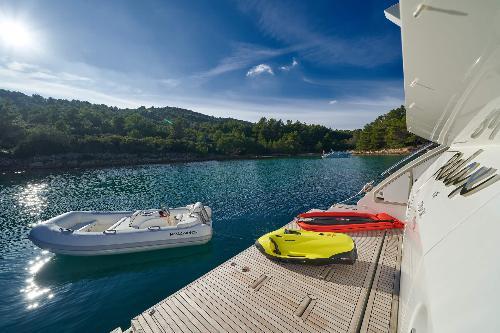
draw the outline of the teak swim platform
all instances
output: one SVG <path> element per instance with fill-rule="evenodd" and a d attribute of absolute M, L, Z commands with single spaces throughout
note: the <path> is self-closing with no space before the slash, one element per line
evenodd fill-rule
<path fill-rule="evenodd" d="M 268 259 L 253 246 L 245 250 L 142 313 L 131 320 L 131 327 L 125 332 L 334 332 L 396 332 L 397 322 L 402 235 L 402 229 L 390 229 L 352 233 L 358 252 L 358 259 L 354 265 L 334 264 L 323 266 L 314 266 L 274 262 Z M 287 228 L 299 228 L 292 221 Z M 119 328 L 113 332 L 122 332 Z"/>

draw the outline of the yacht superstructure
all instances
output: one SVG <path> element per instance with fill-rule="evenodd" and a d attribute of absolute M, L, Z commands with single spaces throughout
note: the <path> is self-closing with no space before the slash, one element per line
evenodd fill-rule
<path fill-rule="evenodd" d="M 409 186 L 399 187 L 399 193 L 404 187 L 409 189 L 407 205 L 403 196 L 392 198 L 397 191 L 391 191 L 387 188 L 377 195 L 377 188 L 359 203 L 370 205 L 392 200 L 405 205 L 404 210 L 406 225 L 403 244 L 398 332 L 491 332 L 500 330 L 500 319 L 497 315 L 498 309 L 500 267 L 497 256 L 500 209 L 499 157 L 500 103 L 500 58 L 499 54 L 500 22 L 500 1 L 437 0 L 432 1 L 403 0 L 386 11 L 386 16 L 401 27 L 407 125 L 409 131 L 440 144 L 423 170 L 416 175 L 396 177 L 392 176 L 384 183 L 395 188 L 394 182 L 404 183 L 408 180 Z"/>

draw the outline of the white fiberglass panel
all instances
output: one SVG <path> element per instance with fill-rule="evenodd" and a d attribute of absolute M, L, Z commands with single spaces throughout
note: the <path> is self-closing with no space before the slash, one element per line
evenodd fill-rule
<path fill-rule="evenodd" d="M 407 111 L 407 126 L 410 131 L 420 136 L 445 145 L 451 145 L 462 130 L 484 105 L 500 94 L 500 45 L 498 41 L 500 37 L 500 2 L 496 0 L 484 0 L 480 2 L 467 0 L 443 0 L 437 1 L 403 0 L 400 4 L 404 73 L 405 95 Z"/>
<path fill-rule="evenodd" d="M 388 184 L 382 188 L 383 200 L 388 203 L 393 203 L 406 204 L 408 200 L 408 196 L 410 191 L 411 185 L 410 171 L 408 171 L 392 181 L 392 182 Z"/>
<path fill-rule="evenodd" d="M 493 315 L 500 292 L 497 281 L 500 277 L 500 266 L 497 262 L 500 210 L 500 178 L 498 169 L 500 165 L 500 146 L 493 145 L 481 145 L 453 146 L 438 159 L 420 178 L 414 185 L 409 199 L 404 240 L 401 285 L 401 301 L 399 331 L 407 332 L 416 327 L 429 327 L 423 331 L 445 332 L 470 332 L 473 328 L 482 332 L 497 331 L 500 326 L 500 318 Z M 425 317 L 421 317 L 421 311 L 425 307 Z M 415 318 L 420 318 L 418 323 Z"/>

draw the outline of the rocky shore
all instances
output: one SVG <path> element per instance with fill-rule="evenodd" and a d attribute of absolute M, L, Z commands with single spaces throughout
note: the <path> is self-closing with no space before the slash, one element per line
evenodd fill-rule
<path fill-rule="evenodd" d="M 7 155 L 0 156 L 0 171 L 40 170 L 47 169 L 70 169 L 87 168 L 110 167 L 149 164 L 162 164 L 192 162 L 215 160 L 218 161 L 227 160 L 258 159 L 288 157 L 292 155 L 281 154 L 265 155 L 244 155 L 238 156 L 216 155 L 208 155 L 202 156 L 191 154 L 176 153 L 160 155 L 110 154 L 72 154 L 53 155 L 47 156 L 38 156 L 24 159 L 14 158 Z M 319 156 L 321 154 L 311 153 L 296 155 L 298 156 L 309 157 Z"/>
<path fill-rule="evenodd" d="M 288 157 L 294 156 L 305 157 L 318 157 L 322 154 L 313 153 L 294 155 L 281 154 L 263 155 L 244 155 L 238 156 L 216 155 L 209 155 L 201 156 L 193 154 L 184 153 L 175 153 L 160 155 L 112 154 L 107 153 L 99 154 L 79 154 L 71 153 L 69 154 L 42 156 L 37 156 L 25 159 L 15 158 L 7 154 L 0 155 L 0 171 L 38 170 L 49 169 L 64 169 L 87 168 L 110 167 L 147 164 L 162 164 L 216 160 L 218 161 L 227 160 L 258 159 Z M 404 147 L 406 148 L 385 149 L 370 151 L 351 151 L 352 155 L 360 156 L 391 155 L 407 155 L 414 151 L 416 147 Z"/>
<path fill-rule="evenodd" d="M 403 148 L 389 148 L 377 150 L 353 151 L 350 153 L 353 155 L 357 155 L 361 156 L 366 155 L 406 155 L 411 153 L 417 149 L 416 147 L 405 147 Z"/>

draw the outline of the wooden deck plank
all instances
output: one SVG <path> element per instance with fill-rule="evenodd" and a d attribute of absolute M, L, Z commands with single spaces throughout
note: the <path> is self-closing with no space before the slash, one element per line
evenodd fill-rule
<path fill-rule="evenodd" d="M 319 295 L 318 290 L 313 289 L 310 284 L 304 283 L 299 283 L 294 285 L 296 291 L 299 291 L 302 296 L 298 296 L 290 293 L 291 299 L 295 304 L 297 306 L 300 302 L 303 296 L 308 294 Z M 270 279 L 262 289 L 269 288 L 273 292 L 277 293 L 286 290 L 285 286 L 292 285 L 293 282 L 287 280 L 279 279 Z M 353 310 L 347 307 L 344 307 L 343 303 L 341 309 L 327 307 L 328 310 L 334 310 L 331 311 L 332 315 L 340 317 L 347 312 Z M 332 294 L 324 294 L 323 296 L 329 299 L 329 300 L 333 300 Z M 258 265 L 252 265 L 253 270 L 257 270 L 259 269 Z M 317 307 L 320 308 L 321 304 L 318 304 Z M 259 271 L 259 273 L 264 271 Z"/>
<path fill-rule="evenodd" d="M 265 289 L 258 293 L 248 295 L 257 307 L 259 305 L 267 312 L 276 312 L 280 315 L 268 315 L 269 319 L 275 321 L 284 326 L 290 331 L 296 330 L 294 324 L 301 326 L 301 331 L 308 332 L 313 332 L 317 329 L 314 328 L 315 324 L 310 327 L 298 321 L 294 314 L 300 303 L 294 302 L 283 292 L 272 292 L 268 289 Z M 295 323 L 290 326 L 292 327 L 287 327 L 288 323 Z M 279 306 L 279 310 L 275 309 L 277 304 Z M 236 284 L 234 287 L 238 287 Z"/>
<path fill-rule="evenodd" d="M 397 310 L 399 295 L 399 274 L 401 257 L 402 231 L 387 231 L 385 237 L 380 257 L 377 264 L 377 268 L 367 304 L 360 332 L 364 333 L 369 332 L 381 331 L 386 332 L 395 332 L 397 323 Z"/>
<path fill-rule="evenodd" d="M 345 304 L 352 306 L 352 300 L 357 298 L 358 296 L 346 291 L 359 291 L 359 287 L 352 287 L 348 285 L 353 283 L 353 281 L 358 283 L 362 287 L 364 278 L 358 281 L 360 275 L 366 275 L 366 271 L 364 269 L 358 270 L 359 265 L 364 265 L 365 263 L 361 261 L 353 266 L 347 265 L 330 265 L 330 271 L 329 275 L 325 280 L 317 277 L 322 274 L 319 270 L 317 274 L 309 274 L 311 273 L 302 269 L 299 273 L 292 270 L 283 277 L 280 276 L 280 279 L 286 279 L 288 283 L 295 283 L 299 286 L 313 286 L 317 287 L 318 292 L 325 293 L 325 296 L 330 297 L 338 297 L 345 300 Z M 277 271 L 292 267 L 281 264 L 277 264 L 264 258 L 266 260 L 261 260 L 255 261 L 253 257 L 248 257 L 245 259 L 252 261 L 252 264 L 261 264 L 273 271 Z M 356 276 L 357 278 L 353 280 L 338 278 L 345 274 L 349 274 L 351 276 Z M 325 281 L 331 282 L 333 283 L 325 283 Z"/>
<path fill-rule="evenodd" d="M 134 331 L 132 332 L 143 333 L 147 331 L 144 331 L 137 317 L 136 317 L 131 320 L 131 329 Z"/>
<path fill-rule="evenodd" d="M 175 316 L 177 316 L 191 332 L 197 332 L 200 330 L 197 326 L 197 322 L 195 322 L 189 318 L 178 308 L 174 297 L 170 297 L 170 302 L 166 302 L 162 304 L 162 305 L 170 307 L 170 308 Z"/>
<path fill-rule="evenodd" d="M 230 332 L 236 332 L 240 329 L 238 325 L 233 322 L 230 318 L 226 316 L 226 312 L 225 308 L 217 304 L 214 304 L 208 300 L 204 299 L 198 295 L 191 294 L 192 291 L 184 290 L 183 294 L 187 296 L 193 302 L 201 308 L 206 311 L 207 315 L 214 321 L 222 327 L 219 331 Z"/>
<path fill-rule="evenodd" d="M 176 293 L 171 299 L 174 304 L 186 317 L 198 330 L 202 332 L 212 331 L 216 330 L 207 322 L 205 321 L 201 315 L 195 311 L 189 311 L 188 308 L 191 309 L 191 307 Z M 179 297 L 180 299 L 182 301 L 179 301 Z"/>
<path fill-rule="evenodd" d="M 141 326 L 143 331 L 148 332 L 150 332 L 159 333 L 159 329 L 154 325 L 150 326 L 146 319 L 145 319 L 143 314 L 142 314 L 138 316 L 137 319 Z"/>
<path fill-rule="evenodd" d="M 186 303 L 193 311 L 197 311 L 210 326 L 216 331 L 222 332 L 223 331 L 233 331 L 231 327 L 227 325 L 223 322 L 220 324 L 212 318 L 215 314 L 210 315 L 203 307 L 199 306 L 196 302 L 191 299 L 185 290 L 178 294 Z"/>
<path fill-rule="evenodd" d="M 181 329 L 159 303 L 153 307 L 157 313 L 158 321 L 160 317 L 172 330 L 176 332 L 181 332 L 182 330 Z"/>
<path fill-rule="evenodd" d="M 239 308 L 235 307 L 229 299 L 230 298 L 221 298 L 217 291 L 211 288 L 206 288 L 203 282 L 199 281 L 201 282 L 192 287 L 194 291 L 204 294 L 202 297 L 210 298 L 210 302 L 217 305 L 226 311 L 229 322 L 234 323 L 236 331 L 256 331 L 256 329 L 251 329 L 247 326 L 249 325 L 253 328 L 253 324 L 247 322 L 246 318 L 241 319 L 244 314 Z M 217 317 L 221 316 L 217 313 Z"/>
<path fill-rule="evenodd" d="M 142 314 L 142 316 L 148 325 L 151 330 L 155 333 L 163 333 L 165 332 L 161 327 L 157 325 L 157 323 L 151 316 L 148 312 L 146 312 Z"/>
<path fill-rule="evenodd" d="M 400 264 L 402 233 L 390 231 L 376 231 L 351 234 L 358 248 L 358 261 L 353 265 L 336 265 L 317 266 L 277 263 L 266 258 L 253 246 L 245 250 L 152 307 L 156 311 L 144 313 L 133 319 L 132 331 L 150 333 L 178 331 L 189 332 L 314 332 L 321 331 L 338 333 L 353 332 L 393 332 L 397 323 L 397 313 Z M 299 318 L 296 314 L 297 308 L 306 297 L 314 299 Z M 287 227 L 296 228 L 296 224 L 290 223 Z"/>
<path fill-rule="evenodd" d="M 271 323 L 263 321 L 259 316 L 252 312 L 246 302 L 241 302 L 235 295 L 225 292 L 228 290 L 226 284 L 221 288 L 212 286 L 213 282 L 208 279 L 205 281 L 200 281 L 199 285 L 204 287 L 207 292 L 211 293 L 213 297 L 227 304 L 231 310 L 232 319 L 237 323 L 244 326 L 245 331 L 253 331 L 257 332 L 268 329 L 274 330 L 278 329 L 271 324 Z"/>
<path fill-rule="evenodd" d="M 189 296 L 199 304 L 204 304 L 207 306 L 206 311 L 211 314 L 213 319 L 217 321 L 220 325 L 224 327 L 224 331 L 232 332 L 230 331 L 238 332 L 243 329 L 241 324 L 236 320 L 232 310 L 225 302 L 216 300 L 216 297 L 213 297 L 211 292 L 199 291 L 197 288 L 201 286 L 197 285 L 185 291 Z M 231 327 L 228 330 L 227 326 Z"/>
<path fill-rule="evenodd" d="M 175 328 L 174 330 L 171 325 L 164 319 L 162 314 L 160 313 L 159 312 L 157 308 L 155 306 L 155 311 L 152 315 L 152 317 L 156 322 L 159 328 L 160 326 L 165 333 L 175 332 Z"/>
<path fill-rule="evenodd" d="M 295 327 L 281 316 L 276 315 L 276 312 L 280 311 L 280 315 L 286 314 L 285 307 L 281 306 L 278 311 L 276 304 L 271 304 L 270 300 L 257 296 L 257 293 L 250 293 L 249 290 L 246 294 L 244 288 L 237 288 L 241 286 L 226 278 L 224 286 L 219 285 L 213 285 L 212 288 L 216 288 L 223 295 L 228 294 L 235 297 L 233 300 L 241 307 L 245 308 L 247 313 L 254 313 L 258 315 L 262 318 L 266 318 L 268 322 L 274 322 L 285 329 L 289 332 L 295 331 Z M 211 280 L 212 277 L 207 280 L 214 284 L 219 280 Z M 307 331 L 306 326 L 302 330 Z M 284 304 L 276 303 L 282 305 Z"/>
<path fill-rule="evenodd" d="M 194 332 L 188 328 L 188 327 L 175 313 L 165 302 L 163 302 L 159 304 L 165 311 L 168 317 L 172 319 L 178 327 L 180 331 L 185 333 L 189 333 Z"/>
<path fill-rule="evenodd" d="M 345 310 L 348 311 L 352 305 L 349 300 L 339 296 L 347 290 L 334 286 L 331 288 L 325 285 L 325 281 L 319 281 L 312 279 L 307 280 L 305 279 L 297 279 L 294 272 L 286 272 L 286 274 L 282 274 L 278 279 L 272 279 L 267 282 L 270 285 L 278 285 L 277 288 L 283 288 L 286 286 L 293 285 L 297 291 L 304 293 L 311 293 L 320 296 L 336 298 L 339 303 L 343 305 Z M 259 261 L 255 261 L 253 258 L 249 258 L 247 262 L 252 264 L 255 269 L 264 274 L 278 270 L 280 267 L 271 262 L 267 263 Z"/>

